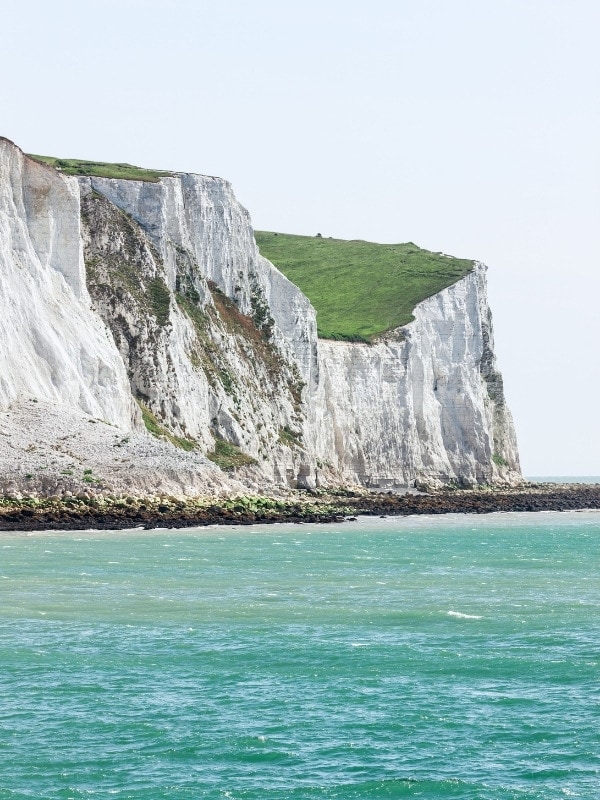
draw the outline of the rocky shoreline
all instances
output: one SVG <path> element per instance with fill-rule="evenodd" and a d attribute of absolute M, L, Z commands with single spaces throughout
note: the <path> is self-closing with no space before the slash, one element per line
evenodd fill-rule
<path fill-rule="evenodd" d="M 244 525 L 277 523 L 340 522 L 354 518 L 359 515 L 386 516 L 461 513 L 568 511 L 600 508 L 600 484 L 524 484 L 513 488 L 486 487 L 470 490 L 446 489 L 415 494 L 378 493 L 348 490 L 333 492 L 294 492 L 283 498 L 244 496 L 234 498 L 196 499 L 169 497 L 148 498 L 103 496 L 58 498 L 0 498 L 0 531 L 83 530 L 89 529 L 108 530 L 199 527 L 210 525 Z"/>

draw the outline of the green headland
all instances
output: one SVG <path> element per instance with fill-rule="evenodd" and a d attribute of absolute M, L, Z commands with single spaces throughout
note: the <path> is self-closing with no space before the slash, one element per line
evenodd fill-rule
<path fill-rule="evenodd" d="M 153 182 L 157 182 L 161 177 L 170 176 L 172 172 L 144 169 L 125 163 L 107 163 L 75 159 L 65 159 L 31 154 L 27 154 L 29 158 L 53 167 L 66 175 L 100 177 Z"/>
<path fill-rule="evenodd" d="M 473 262 L 421 249 L 412 243 L 396 244 L 379 244 L 358 240 L 346 240 L 256 231 L 255 236 L 261 253 L 305 293 L 317 311 L 318 334 L 322 338 L 372 342 L 377 336 L 413 321 L 413 309 L 418 303 L 458 281 L 473 268 Z M 143 169 L 127 163 L 107 163 L 77 159 L 67 159 L 29 154 L 30 158 L 53 167 L 67 175 L 101 177 L 153 182 L 174 173 L 166 171 Z"/>
<path fill-rule="evenodd" d="M 456 282 L 472 270 L 474 262 L 424 250 L 412 243 L 398 244 L 379 244 L 357 240 L 344 240 L 256 231 L 255 236 L 260 252 L 305 293 L 317 311 L 318 334 L 322 338 L 371 342 L 375 337 L 412 321 L 414 308 L 420 302 Z"/>

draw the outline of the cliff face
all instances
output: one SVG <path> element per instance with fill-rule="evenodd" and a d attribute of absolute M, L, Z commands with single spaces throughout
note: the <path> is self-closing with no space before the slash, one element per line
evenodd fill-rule
<path fill-rule="evenodd" d="M 0 408 L 5 408 L 24 395 L 77 407 L 90 414 L 127 428 L 135 423 L 136 413 L 122 360 L 106 327 L 92 308 L 87 288 L 81 240 L 79 187 L 76 178 L 67 178 L 27 158 L 10 142 L 0 138 Z"/>
<path fill-rule="evenodd" d="M 504 400 L 501 376 L 496 369 L 491 322 L 485 287 L 485 266 L 476 264 L 473 272 L 460 281 L 416 306 L 414 322 L 397 330 L 375 345 L 320 341 L 319 350 L 322 377 L 314 410 L 328 423 L 314 426 L 322 432 L 316 444 L 320 458 L 333 457 L 337 466 L 364 485 L 385 486 L 421 481 L 458 481 L 463 484 L 490 483 L 510 477 L 510 471 L 518 471 L 518 456 L 513 424 Z"/>
<path fill-rule="evenodd" d="M 70 178 L 28 159 L 11 143 L 0 139 L 0 364 L 0 408 L 9 409 L 35 399 L 90 415 L 125 431 L 143 431 L 142 412 L 148 426 L 184 449 L 176 453 L 183 464 L 195 458 L 181 491 L 200 492 L 204 473 L 214 481 L 215 466 L 197 456 L 232 444 L 248 464 L 237 475 L 254 485 L 272 483 L 298 487 L 347 481 L 373 485 L 408 485 L 416 480 L 477 482 L 515 479 L 519 470 L 514 433 L 494 358 L 490 317 L 485 294 L 485 267 L 479 266 L 464 279 L 417 306 L 414 322 L 370 345 L 317 340 L 314 310 L 305 295 L 258 253 L 248 214 L 237 202 L 228 183 L 218 178 L 179 174 L 155 183 L 98 178 Z"/>
<path fill-rule="evenodd" d="M 290 447 L 290 437 L 299 444 L 306 426 L 307 384 L 315 381 L 312 372 L 316 357 L 315 312 L 300 291 L 258 254 L 247 212 L 236 202 L 228 182 L 202 176 L 182 175 L 151 183 L 98 179 L 81 179 L 84 254 L 90 293 L 101 316 L 111 330 L 126 366 L 133 394 L 171 431 L 209 452 L 218 440 L 228 441 L 256 461 L 255 469 L 271 481 L 294 482 L 308 457 L 299 446 Z"/>

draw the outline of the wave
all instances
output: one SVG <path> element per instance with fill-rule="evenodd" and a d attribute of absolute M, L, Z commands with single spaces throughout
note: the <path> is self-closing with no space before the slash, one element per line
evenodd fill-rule
<path fill-rule="evenodd" d="M 435 800 L 480 800 L 484 797 L 488 800 L 514 800 L 517 796 L 525 800 L 534 796 L 528 793 L 511 791 L 501 786 L 493 787 L 479 783 L 466 782 L 457 778 L 429 778 L 421 779 L 414 777 L 388 777 L 388 778 L 349 782 L 343 781 L 327 785 L 310 785 L 290 788 L 284 791 L 271 788 L 260 792 L 249 788 L 243 795 L 225 793 L 225 797 L 243 797 L 248 800 L 309 800 L 395 800 L 417 798 L 435 798 Z"/>

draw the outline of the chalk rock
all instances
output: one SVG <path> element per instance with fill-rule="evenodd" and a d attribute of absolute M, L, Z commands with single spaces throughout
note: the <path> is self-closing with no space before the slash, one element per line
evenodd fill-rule
<path fill-rule="evenodd" d="M 413 323 L 383 336 L 373 345 L 318 340 L 315 310 L 300 290 L 258 253 L 248 213 L 237 201 L 227 180 L 181 173 L 152 182 L 66 176 L 28 158 L 8 140 L 0 139 L 0 469 L 0 487 L 18 484 L 26 467 L 39 492 L 86 491 L 75 479 L 80 460 L 93 470 L 93 486 L 187 496 L 211 492 L 264 491 L 276 486 L 306 488 L 356 484 L 385 488 L 453 481 L 460 484 L 519 480 L 520 472 L 514 430 L 494 356 L 492 328 L 485 287 L 485 266 L 477 264 L 465 278 L 416 306 Z M 45 431 L 45 479 L 35 474 L 36 429 Z M 62 420 L 67 420 L 78 438 L 69 444 Z M 23 455 L 17 472 L 9 466 L 17 451 Z"/>

